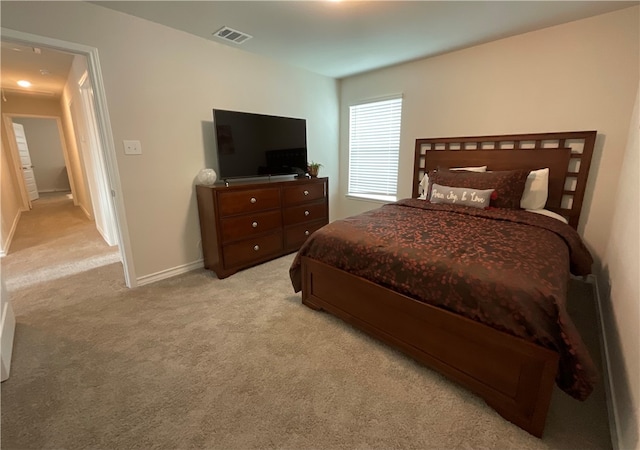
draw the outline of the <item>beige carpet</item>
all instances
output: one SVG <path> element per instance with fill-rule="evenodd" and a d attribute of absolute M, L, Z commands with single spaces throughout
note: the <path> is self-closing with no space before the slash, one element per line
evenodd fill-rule
<path fill-rule="evenodd" d="M 7 256 L 2 259 L 2 271 L 9 290 L 44 282 L 84 271 L 91 267 L 98 267 L 121 260 L 116 246 L 110 248 L 100 236 L 93 222 L 89 220 L 79 207 L 74 206 L 70 195 L 63 193 L 41 194 L 41 198 L 32 202 L 33 207 L 31 211 L 23 212 Z"/>
<path fill-rule="evenodd" d="M 301 305 L 299 295 L 293 294 L 287 275 L 292 254 L 219 281 L 208 271 L 200 270 L 130 291 L 124 286 L 121 264 L 114 263 L 42 282 L 12 288 L 11 294 L 18 321 L 11 376 L 2 386 L 2 448 L 86 448 L 115 449 L 138 448 L 190 448 L 233 449 L 260 448 L 325 449 L 344 448 L 415 449 L 597 449 L 610 448 L 602 384 L 584 404 L 555 390 L 544 438 L 539 440 L 501 418 L 478 398 L 390 348 L 353 329 L 327 314 L 315 312 Z M 588 285 L 572 283 L 571 300 L 577 309 L 576 319 L 597 352 L 592 295 Z"/>

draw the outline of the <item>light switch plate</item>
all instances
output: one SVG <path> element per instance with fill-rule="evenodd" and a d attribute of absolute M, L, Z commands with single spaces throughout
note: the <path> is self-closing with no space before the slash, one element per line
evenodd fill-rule
<path fill-rule="evenodd" d="M 138 155 L 142 154 L 141 144 L 140 141 L 136 140 L 123 140 L 124 152 L 125 154 L 130 155 Z"/>

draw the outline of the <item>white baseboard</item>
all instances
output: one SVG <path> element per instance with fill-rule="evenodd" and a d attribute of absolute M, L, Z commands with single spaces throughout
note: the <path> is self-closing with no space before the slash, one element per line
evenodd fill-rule
<path fill-rule="evenodd" d="M 137 278 L 137 286 L 141 286 L 153 283 L 161 280 L 166 279 L 185 273 L 202 268 L 204 265 L 204 259 L 199 259 L 199 260 L 186 264 L 172 268 L 161 271 L 153 274 L 147 275 Z"/>
<path fill-rule="evenodd" d="M 96 228 L 98 232 L 107 245 L 111 247 L 116 246 L 117 244 L 103 229 L 103 228 L 98 225 L 97 221 L 95 222 L 94 223 Z"/>
<path fill-rule="evenodd" d="M 603 352 L 604 366 L 604 375 L 603 373 L 605 391 L 606 395 L 608 415 L 613 449 L 615 450 L 619 449 L 621 431 L 619 427 L 620 422 L 615 394 L 615 389 L 612 383 L 611 373 L 612 373 L 607 331 L 604 319 L 603 311 L 602 296 L 601 296 L 597 277 L 589 274 L 589 281 L 593 283 L 593 287 L 596 299 L 598 320 L 600 325 L 601 347 Z"/>
<path fill-rule="evenodd" d="M 79 206 L 82 212 L 86 215 L 88 219 L 93 220 L 93 218 L 92 216 L 86 209 L 83 205 L 78 203 L 76 206 Z"/>
<path fill-rule="evenodd" d="M 70 189 L 46 189 L 42 190 L 38 190 L 38 192 L 39 194 L 44 193 L 44 194 L 55 193 L 69 193 L 71 192 Z"/>
<path fill-rule="evenodd" d="M 3 257 L 7 255 L 14 235 L 21 217 L 22 210 L 18 210 L 18 214 L 16 216 L 9 232 L 6 240 L 2 243 L 2 247 L 0 250 L 0 257 Z"/>

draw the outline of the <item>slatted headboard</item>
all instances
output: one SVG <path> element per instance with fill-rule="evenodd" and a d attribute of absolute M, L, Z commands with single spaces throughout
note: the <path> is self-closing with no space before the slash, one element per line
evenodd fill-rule
<path fill-rule="evenodd" d="M 566 132 L 466 137 L 431 138 L 416 139 L 415 150 L 413 194 L 414 199 L 419 195 L 419 182 L 426 172 L 439 168 L 444 168 L 488 165 L 487 170 L 514 170 L 518 169 L 533 170 L 549 167 L 549 195 L 545 208 L 564 216 L 572 227 L 577 228 L 579 220 L 597 132 L 592 130 L 591 131 Z"/>

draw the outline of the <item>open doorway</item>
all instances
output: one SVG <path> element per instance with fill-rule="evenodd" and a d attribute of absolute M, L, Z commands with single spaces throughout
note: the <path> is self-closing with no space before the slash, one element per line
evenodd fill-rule
<path fill-rule="evenodd" d="M 95 138 L 89 138 L 86 124 L 90 119 L 75 116 L 86 112 L 83 108 L 72 108 L 73 101 L 81 99 L 78 91 L 55 100 L 27 94 L 9 93 L 5 96 L 3 119 L 14 166 L 15 178 L 22 178 L 29 206 L 23 210 L 6 256 L 3 260 L 3 273 L 8 291 L 13 292 L 120 261 L 118 243 L 103 232 L 106 228 L 104 223 L 113 219 L 109 204 L 100 203 L 100 185 L 96 181 L 95 168 L 88 163 L 89 158 L 83 155 L 91 151 L 96 152 Z M 41 112 L 56 114 L 58 110 L 60 115 L 37 115 Z M 102 221 L 97 220 L 96 212 L 101 212 L 99 217 Z"/>
<path fill-rule="evenodd" d="M 71 194 L 67 198 L 78 204 L 82 204 L 85 215 L 95 221 L 97 229 L 106 243 L 117 248 L 118 258 L 122 261 L 126 286 L 132 287 L 136 284 L 131 262 L 131 252 L 129 244 L 114 147 L 104 100 L 104 93 L 96 49 L 77 44 L 52 40 L 48 38 L 3 30 L 2 43 L 5 52 L 5 42 L 16 48 L 22 46 L 37 49 L 40 55 L 44 49 L 49 53 L 62 52 L 73 57 L 73 66 L 66 76 L 68 86 L 58 100 L 62 112 L 56 119 L 63 130 L 61 140 L 65 162 L 64 166 Z M 24 177 L 16 175 L 14 198 L 5 203 L 15 203 L 19 210 L 16 219 L 5 217 L 6 208 L 2 208 L 2 245 L 6 242 L 5 236 L 12 233 L 21 213 L 31 211 L 32 205 Z M 3 103 L 3 134 L 13 136 L 13 127 L 9 128 L 8 123 L 44 115 L 42 110 L 22 110 L 5 114 L 7 103 Z M 3 141 L 3 152 L 11 153 L 10 157 L 3 156 L 3 161 L 13 161 L 14 165 L 19 165 L 20 159 L 15 141 L 8 136 Z M 3 82 L 3 100 L 10 99 L 17 92 L 7 92 Z M 3 54 L 3 79 L 10 66 Z M 59 185 L 51 188 L 51 192 L 58 192 L 63 188 Z M 6 190 L 3 182 L 3 202 Z M 35 167 L 35 179 L 39 178 Z M 65 178 L 60 174 L 58 181 Z"/>
<path fill-rule="evenodd" d="M 40 197 L 40 193 L 71 193 L 66 157 L 66 148 L 61 130 L 61 123 L 58 117 L 37 117 L 8 115 L 11 120 L 15 139 L 20 159 L 21 174 L 27 187 L 29 199 L 32 202 Z"/>

